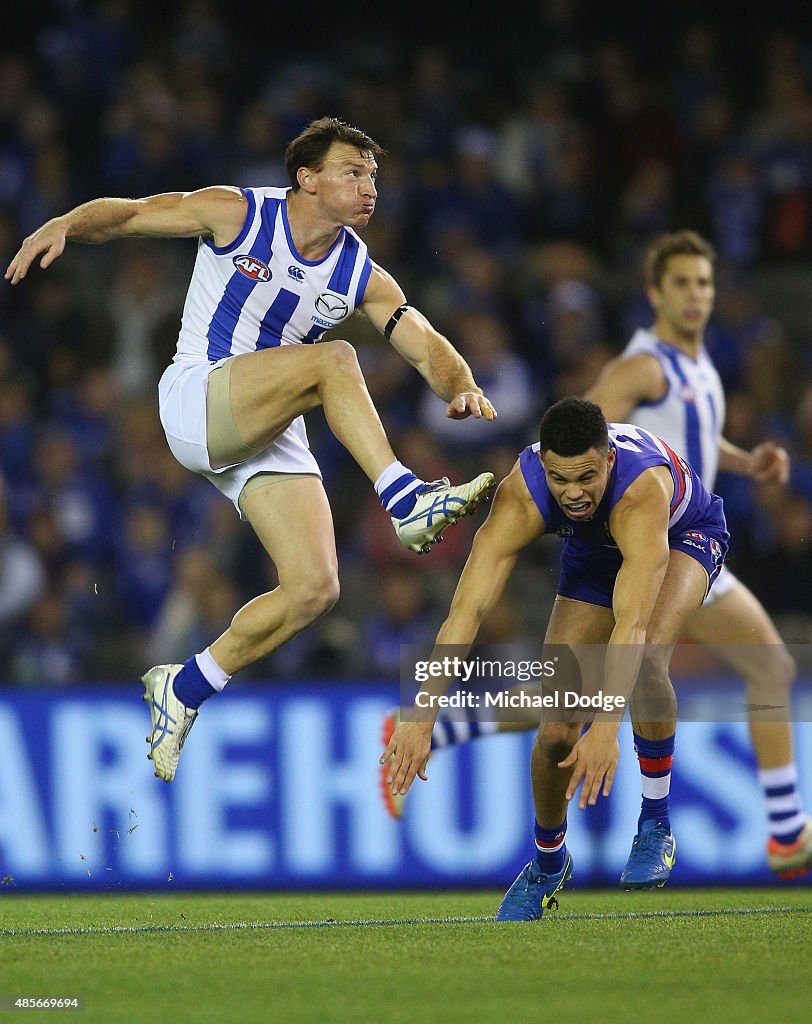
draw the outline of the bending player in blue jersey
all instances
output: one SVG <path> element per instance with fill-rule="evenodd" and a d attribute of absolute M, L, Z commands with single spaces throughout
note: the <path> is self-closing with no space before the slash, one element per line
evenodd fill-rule
<path fill-rule="evenodd" d="M 620 356 L 608 364 L 586 397 L 599 404 L 609 421 L 631 421 L 659 436 L 688 461 L 709 491 L 713 489 L 718 468 L 763 482 L 786 483 L 790 471 L 787 452 L 768 441 L 747 452 L 724 438 L 725 398 L 721 380 L 704 346 L 704 332 L 714 303 L 714 249 L 704 238 L 689 230 L 658 237 L 646 251 L 645 280 L 655 319 L 650 330 L 638 330 Z M 794 662 L 764 607 L 725 566 L 699 612 L 687 624 L 686 635 L 706 646 L 745 679 L 750 710 L 750 732 L 768 819 L 767 859 L 770 868 L 783 878 L 803 873 L 812 862 L 812 824 L 805 813 L 798 789 L 789 712 L 791 687 L 795 674 Z M 445 746 L 494 732 L 536 728 L 537 720 L 532 711 L 511 711 L 511 723 L 438 721 L 434 746 Z M 385 791 L 387 806 L 396 817 L 402 813 L 402 800 Z M 388 719 L 384 734 L 392 732 L 394 718 Z M 779 708 L 768 717 L 759 708 Z"/>
<path fill-rule="evenodd" d="M 489 517 L 479 530 L 430 660 L 442 660 L 444 644 L 467 651 L 475 640 L 480 625 L 501 596 L 520 551 L 548 532 L 563 536 L 560 579 L 544 643 L 600 651 L 596 676 L 605 694 L 631 696 L 630 708 L 639 758 L 648 779 L 637 832 L 621 882 L 626 888 L 648 888 L 664 884 L 675 860 L 676 846 L 669 820 L 668 792 L 676 722 L 676 702 L 668 673 L 672 650 L 721 569 L 728 541 L 721 499 L 707 491 L 688 465 L 655 436 L 630 424 L 607 424 L 597 404 L 567 397 L 548 409 L 541 422 L 539 442 L 525 449 L 509 475 L 499 484 Z M 601 791 L 608 796 L 616 768 L 621 713 L 597 714 L 582 735 L 585 713 L 572 719 L 545 712 L 532 753 L 531 777 L 535 808 L 535 857 L 526 865 L 502 901 L 496 920 L 535 920 L 572 873 L 572 858 L 566 848 L 567 804 L 580 786 L 579 807 L 595 804 Z M 449 679 L 423 685 L 428 698 L 419 696 L 407 719 L 398 725 L 381 757 L 392 793 L 405 794 L 417 774 L 424 780 L 436 710 L 420 708 L 446 690 Z"/>
<path fill-rule="evenodd" d="M 155 666 L 142 679 L 151 711 L 150 755 L 158 777 L 172 781 L 181 749 L 203 701 L 223 689 L 232 674 L 269 654 L 331 608 L 340 592 L 332 517 L 318 466 L 307 443 L 303 414 L 320 405 L 331 429 L 371 480 L 405 547 L 426 552 L 449 524 L 476 508 L 495 484 L 490 472 L 457 487 L 445 479 L 427 484 L 396 459 L 366 387 L 353 347 L 343 340 L 312 344 L 359 308 L 446 403 L 449 418 L 496 417 L 462 357 L 407 300 L 394 278 L 371 260 L 357 230 L 366 227 L 376 207 L 377 158 L 384 152 L 368 135 L 331 117 L 312 122 L 285 150 L 290 187 L 241 189 L 221 186 L 138 199 L 98 198 L 46 223 L 26 239 L 5 273 L 17 285 L 36 260 L 46 269 L 71 241 L 93 243 L 134 236 L 199 237 L 197 256 L 185 303 L 176 355 L 159 382 L 160 418 L 173 454 L 186 467 L 205 476 L 221 490 L 251 524 L 278 571 L 279 586 L 239 609 L 225 633 L 183 665 Z"/>

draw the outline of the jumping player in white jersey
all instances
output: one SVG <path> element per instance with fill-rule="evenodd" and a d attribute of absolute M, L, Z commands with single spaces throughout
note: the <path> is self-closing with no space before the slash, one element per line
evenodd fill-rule
<path fill-rule="evenodd" d="M 659 236 L 648 249 L 645 262 L 645 281 L 655 320 L 650 330 L 638 330 L 620 356 L 608 364 L 586 397 L 598 404 L 609 421 L 630 421 L 656 435 L 687 460 L 709 490 L 713 490 L 717 469 L 749 476 L 759 482 L 786 483 L 790 471 L 787 452 L 768 441 L 747 452 L 724 438 L 725 400 L 721 380 L 703 344 L 704 332 L 714 303 L 714 248 L 692 230 Z M 812 861 L 812 824 L 804 812 L 798 788 L 789 715 L 791 686 L 795 676 L 794 661 L 761 603 L 725 566 L 705 601 L 686 627 L 687 636 L 703 644 L 745 679 L 750 713 L 750 732 L 768 819 L 767 860 L 771 869 L 783 878 L 806 872 Z M 537 718 L 531 710 L 525 723 L 438 721 L 433 744 L 439 747 L 494 732 L 536 728 Z M 402 811 L 402 799 L 383 786 L 387 808 L 397 817 Z M 786 721 L 766 721 L 758 709 L 766 706 L 786 711 Z M 384 731 L 390 735 L 396 721 L 389 717 Z M 511 719 L 521 716 L 512 709 Z"/>
<path fill-rule="evenodd" d="M 199 237 L 197 257 L 185 303 L 176 354 L 159 383 L 160 418 L 172 452 L 181 464 L 214 482 L 252 526 L 276 568 L 280 586 L 241 607 L 222 636 L 184 664 L 156 666 L 142 678 L 151 715 L 150 752 L 158 777 L 173 780 L 181 749 L 203 701 L 221 690 L 234 673 L 267 655 L 330 609 L 339 596 L 333 521 L 318 466 L 307 444 L 303 414 L 321 404 L 330 428 L 373 483 L 403 545 L 417 552 L 427 551 L 447 527 L 486 499 L 495 481 L 489 472 L 457 487 L 445 479 L 427 484 L 396 460 L 368 391 L 352 346 L 343 340 L 313 343 L 359 308 L 446 403 L 449 418 L 494 418 L 496 413 L 459 354 L 406 299 L 397 281 L 371 260 L 356 230 L 365 228 L 375 210 L 377 159 L 385 151 L 363 131 L 326 116 L 311 123 L 285 150 L 290 187 L 244 189 L 220 186 L 137 199 L 99 198 L 51 220 L 27 237 L 4 275 L 16 286 L 37 259 L 44 270 L 63 252 L 67 241 L 94 243 L 133 236 Z"/>

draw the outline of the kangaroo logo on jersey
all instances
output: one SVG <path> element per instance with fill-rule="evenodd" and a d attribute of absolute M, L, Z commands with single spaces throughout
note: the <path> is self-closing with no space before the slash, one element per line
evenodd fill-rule
<path fill-rule="evenodd" d="M 322 316 L 327 317 L 334 321 L 338 321 L 347 316 L 349 311 L 348 304 L 342 297 L 329 292 L 323 292 L 316 298 L 315 305 L 316 309 Z"/>
<path fill-rule="evenodd" d="M 288 275 L 294 280 L 300 283 L 304 281 L 305 277 L 304 271 L 294 265 L 290 265 L 288 268 Z"/>
<path fill-rule="evenodd" d="M 237 270 L 249 279 L 261 282 L 265 282 L 269 281 L 272 275 L 268 266 L 262 261 L 248 254 L 239 254 L 233 258 L 233 263 Z"/>

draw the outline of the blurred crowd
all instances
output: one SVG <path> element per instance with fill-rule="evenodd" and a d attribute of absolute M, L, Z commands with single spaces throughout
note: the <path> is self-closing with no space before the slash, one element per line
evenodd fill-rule
<path fill-rule="evenodd" d="M 551 0 L 529 5 L 494 40 L 466 31 L 435 39 L 395 32 L 384 16 L 350 41 L 315 48 L 301 30 L 281 43 L 218 3 L 197 0 L 159 9 L 130 0 L 56 4 L 20 44 L 0 43 L 0 249 L 7 263 L 25 236 L 50 217 L 98 195 L 138 196 L 215 184 L 284 185 L 283 147 L 311 118 L 331 113 L 360 126 L 384 146 L 377 211 L 365 234 L 373 258 L 397 277 L 408 296 L 461 351 L 500 412 L 497 422 L 452 422 L 418 375 L 358 316 L 340 330 L 355 346 L 399 459 L 425 478 L 508 471 L 550 401 L 585 390 L 635 329 L 651 322 L 641 279 L 641 252 L 658 232 L 691 226 L 718 248 L 717 307 L 706 338 L 728 391 L 727 437 L 748 449 L 769 436 L 788 447 L 794 463 L 789 488 L 755 488 L 748 479 L 720 478 L 733 539 L 731 567 L 759 595 L 790 642 L 810 639 L 812 617 L 812 34 L 790 24 L 751 35 L 706 13 L 662 24 L 660 38 L 599 25 L 583 0 Z M 35 269 L 18 288 L 0 287 L 0 651 L 3 683 L 31 684 L 131 678 L 158 661 L 181 661 L 217 637 L 241 602 L 274 585 L 273 570 L 248 527 L 213 486 L 174 463 L 158 423 L 156 382 L 173 351 L 196 242 L 134 240 L 100 246 L 74 246 L 45 273 Z M 314 413 L 308 427 L 335 515 L 343 591 L 332 614 L 245 674 L 256 677 L 397 676 L 400 644 L 431 638 L 442 620 L 477 523 L 464 521 L 425 559 L 402 551 L 370 485 Z M 555 587 L 557 542 L 544 540 L 523 559 L 505 596 L 484 627 L 482 643 L 537 643 Z"/>

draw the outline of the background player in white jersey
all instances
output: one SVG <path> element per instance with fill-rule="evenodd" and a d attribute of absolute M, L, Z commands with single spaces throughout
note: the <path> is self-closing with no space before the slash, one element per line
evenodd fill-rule
<path fill-rule="evenodd" d="M 47 222 L 26 239 L 5 273 L 13 285 L 21 282 L 36 259 L 44 270 L 62 253 L 68 240 L 93 244 L 132 236 L 199 237 L 198 253 L 185 304 L 177 351 L 159 384 L 160 417 L 172 452 L 184 466 L 211 479 L 251 524 L 277 570 L 280 586 L 241 607 L 222 636 L 183 665 L 156 666 L 142 677 L 151 714 L 150 756 L 160 778 L 173 779 L 181 748 L 203 700 L 221 690 L 233 673 L 266 656 L 331 608 L 338 596 L 337 562 L 332 517 L 317 464 L 308 447 L 302 414 L 321 404 L 330 428 L 371 480 L 404 545 L 418 552 L 428 550 L 446 527 L 486 498 L 495 480 L 484 473 L 468 484 L 452 487 L 447 479 L 427 484 L 396 460 L 368 391 L 352 346 L 340 340 L 314 345 L 324 332 L 360 309 L 447 404 L 449 418 L 496 416 L 462 357 L 406 299 L 395 279 L 371 260 L 356 230 L 365 227 L 375 210 L 377 159 L 384 151 L 368 134 L 327 116 L 311 123 L 285 150 L 290 188 L 242 189 L 224 186 L 131 199 L 104 198 L 91 201 Z"/>
<path fill-rule="evenodd" d="M 721 380 L 704 346 L 704 331 L 714 305 L 714 248 L 695 232 L 685 230 L 658 237 L 645 253 L 645 283 L 655 318 L 650 330 L 638 330 L 620 356 L 608 363 L 586 397 L 599 405 L 608 421 L 630 421 L 658 436 L 690 463 L 708 489 L 713 490 L 717 469 L 749 476 L 759 482 L 786 483 L 789 473 L 788 453 L 770 441 L 759 445 L 749 453 L 723 437 L 725 405 Z M 789 711 L 791 686 L 795 675 L 794 661 L 762 604 L 725 566 L 707 599 L 688 624 L 686 634 L 706 646 L 744 678 L 751 710 L 749 727 L 768 818 L 767 862 L 778 875 L 790 875 L 812 865 L 812 824 L 804 812 L 798 788 Z M 479 734 L 537 726 L 531 715 L 528 723 L 439 723 L 434 734 L 437 747 Z M 778 707 L 786 713 L 784 721 L 765 721 L 759 707 Z M 401 810 L 400 802 L 385 791 L 387 805 L 395 815 Z"/>

